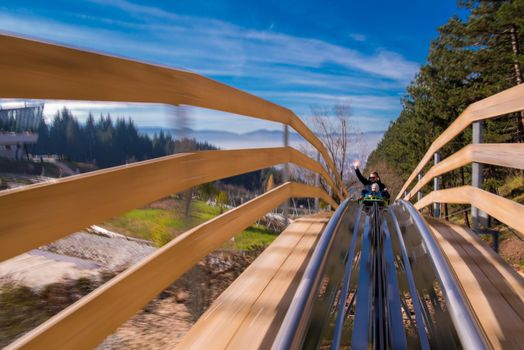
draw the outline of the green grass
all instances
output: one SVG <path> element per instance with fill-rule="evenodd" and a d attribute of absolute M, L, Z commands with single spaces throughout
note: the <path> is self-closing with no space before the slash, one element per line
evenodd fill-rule
<path fill-rule="evenodd" d="M 145 208 L 133 210 L 119 217 L 112 219 L 105 224 L 108 228 L 127 235 L 138 238 L 153 241 L 157 246 L 161 246 L 168 242 L 178 234 L 207 221 L 215 217 L 220 214 L 220 208 L 211 206 L 205 202 L 200 200 L 192 200 L 190 214 L 187 218 L 180 211 L 175 208 L 171 209 L 157 209 Z M 249 250 L 255 247 L 265 246 L 269 244 L 276 238 L 276 234 L 262 226 L 251 226 L 235 237 L 235 242 L 231 244 L 227 242 L 226 247 L 241 250 Z M 182 207 L 181 202 L 177 206 L 178 208 Z"/>
<path fill-rule="evenodd" d="M 233 247 L 238 250 L 251 250 L 258 247 L 262 246 L 266 246 L 272 243 L 276 238 L 278 234 L 267 229 L 263 226 L 259 225 L 255 225 L 248 228 L 235 237 Z"/>
<path fill-rule="evenodd" d="M 184 222 L 179 218 L 175 217 L 173 213 L 167 210 L 159 209 L 135 209 L 119 217 L 113 219 L 108 222 L 108 226 L 114 228 L 127 235 L 142 239 L 151 240 L 154 232 L 160 230 L 166 233 L 170 233 L 174 234 L 177 231 L 184 229 Z"/>
<path fill-rule="evenodd" d="M 199 200 L 194 200 L 191 204 L 192 211 L 192 215 L 195 223 L 199 224 L 209 220 L 219 215 L 221 210 L 217 207 L 209 206 L 206 202 Z"/>

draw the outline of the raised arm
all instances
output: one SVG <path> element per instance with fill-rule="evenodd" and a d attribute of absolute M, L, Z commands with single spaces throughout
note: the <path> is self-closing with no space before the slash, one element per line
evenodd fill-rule
<path fill-rule="evenodd" d="M 366 186 L 371 184 L 371 182 L 366 178 L 362 175 L 358 167 L 356 167 L 355 170 L 356 175 L 359 180 L 362 184 Z"/>

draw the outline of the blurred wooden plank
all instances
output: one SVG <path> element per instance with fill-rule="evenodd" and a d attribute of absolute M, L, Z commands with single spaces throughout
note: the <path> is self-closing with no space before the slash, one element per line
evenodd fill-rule
<path fill-rule="evenodd" d="M 232 336 L 240 326 L 243 320 L 250 309 L 252 304 L 259 296 L 300 241 L 307 230 L 311 227 L 311 223 L 295 222 L 282 233 L 216 300 L 207 311 L 203 314 L 177 347 L 181 349 L 188 348 L 212 348 L 221 349 L 226 347 Z"/>
<path fill-rule="evenodd" d="M 200 184 L 284 163 L 291 162 L 317 172 L 326 178 L 327 183 L 335 185 L 320 164 L 290 147 L 223 151 L 206 151 L 174 155 L 102 170 L 65 178 L 53 181 L 0 192 L 0 212 L 2 216 L 0 223 L 0 261 L 15 256 L 31 249 L 58 239 L 76 231 L 101 222 L 169 195 Z"/>
<path fill-rule="evenodd" d="M 403 199 L 409 200 L 421 189 L 435 177 L 439 176 L 448 172 L 459 168 L 472 162 L 494 165 L 518 169 L 524 169 L 524 144 L 470 144 L 460 150 L 432 167 L 416 184 L 413 188 Z"/>
<path fill-rule="evenodd" d="M 3 79 L 0 89 L 0 96 L 12 98 L 57 99 L 77 100 L 159 103 L 176 105 L 183 104 L 249 116 L 275 122 L 289 124 L 291 119 L 296 117 L 291 110 L 227 85 L 188 71 L 168 68 L 164 66 L 149 64 L 133 60 L 81 50 L 53 44 L 4 35 L 0 35 L 0 74 Z"/>
<path fill-rule="evenodd" d="M 431 192 L 416 203 L 414 205 L 416 209 L 420 209 L 434 202 L 441 203 L 470 204 L 485 212 L 505 224 L 519 231 L 521 236 L 524 237 L 524 205 L 518 203 L 472 186 L 464 186 L 460 187 Z"/>
<path fill-rule="evenodd" d="M 428 222 L 432 231 L 449 263 L 492 347 L 496 349 L 520 349 L 524 341 L 524 279 L 517 273 L 499 256 L 470 230 L 459 226 L 428 218 Z"/>
<path fill-rule="evenodd" d="M 290 125 L 320 152 L 346 196 L 347 192 L 331 158 L 321 141 L 291 110 L 243 91 L 188 71 L 174 69 L 77 49 L 0 34 L 0 75 L 2 79 L 0 86 L 0 96 L 14 98 L 55 99 L 157 103 L 177 105 L 183 104 L 238 114 Z"/>
<path fill-rule="evenodd" d="M 272 340 L 277 332 L 303 273 L 308 260 L 323 229 L 329 218 L 318 218 L 311 220 L 304 218 L 296 221 L 281 234 L 279 238 L 256 259 L 233 284 L 231 284 L 202 316 L 178 345 L 177 349 L 207 349 L 211 348 L 218 349 L 230 348 L 237 349 L 265 349 L 270 348 Z"/>
<path fill-rule="evenodd" d="M 148 257 L 117 276 L 96 290 L 61 312 L 8 346 L 6 349 L 91 349 L 99 344 L 102 340 L 207 254 L 218 248 L 229 239 L 250 225 L 263 215 L 292 196 L 305 197 L 317 194 L 320 189 L 307 185 L 292 183 L 286 183 L 250 201 L 182 234 Z M 323 200 L 330 200 L 329 196 L 323 192 Z"/>
<path fill-rule="evenodd" d="M 396 199 L 400 198 L 408 187 L 432 158 L 434 153 L 438 151 L 470 125 L 474 122 L 519 111 L 524 110 L 524 84 L 518 85 L 474 103 L 467 107 L 455 120 L 431 145 L 428 150 L 401 189 Z"/>
<path fill-rule="evenodd" d="M 256 301 L 252 306 L 250 311 L 235 334 L 228 345 L 228 348 L 237 349 L 255 348 L 262 349 L 266 349 L 270 348 L 278 332 L 297 289 L 317 241 L 326 223 L 314 223 L 304 235 L 294 251 L 290 255 Z"/>

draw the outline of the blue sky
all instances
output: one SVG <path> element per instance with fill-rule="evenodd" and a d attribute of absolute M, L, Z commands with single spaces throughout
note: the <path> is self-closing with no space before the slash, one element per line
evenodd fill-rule
<path fill-rule="evenodd" d="M 0 4 L 0 30 L 73 46 L 190 70 L 229 84 L 290 108 L 307 121 L 312 104 L 330 106 L 336 103 L 350 104 L 354 126 L 363 131 L 385 130 L 389 122 L 397 117 L 401 108 L 400 101 L 406 86 L 425 59 L 431 39 L 437 35 L 436 29 L 457 11 L 455 0 L 413 1 L 394 1 L 383 0 L 369 1 L 294 1 L 192 1 L 186 0 L 157 2 L 132 0 L 22 1 L 3 0 Z M 65 104 L 81 117 L 92 111 L 95 115 L 108 112 L 116 116 L 130 116 L 140 125 L 172 127 L 175 113 L 172 108 L 156 105 L 105 104 L 90 102 L 71 103 L 60 101 L 47 103 L 46 113 L 51 114 Z M 189 126 L 198 129 L 222 129 L 241 132 L 262 128 L 279 129 L 279 125 L 249 118 L 229 117 L 224 114 L 200 109 L 185 109 Z"/>

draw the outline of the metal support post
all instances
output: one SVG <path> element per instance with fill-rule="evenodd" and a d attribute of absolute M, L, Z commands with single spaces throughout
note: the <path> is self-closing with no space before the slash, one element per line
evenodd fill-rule
<path fill-rule="evenodd" d="M 473 229 L 478 230 L 481 224 L 487 227 L 488 225 L 488 217 L 486 213 L 471 205 L 472 227 Z M 474 187 L 481 188 L 483 180 L 482 171 L 482 164 L 474 162 L 472 164 L 472 186 Z M 482 121 L 473 123 L 472 129 L 472 143 L 483 143 L 483 128 Z"/>
<path fill-rule="evenodd" d="M 422 193 L 423 192 L 419 191 L 417 193 L 417 201 L 420 201 L 422 198 Z M 422 177 L 422 173 L 419 173 L 417 179 L 418 177 L 418 181 L 419 183 Z"/>
<path fill-rule="evenodd" d="M 289 199 L 284 202 L 284 208 L 283 206 L 285 223 L 286 227 L 289 223 Z M 283 139 L 284 147 L 288 147 L 289 145 L 289 129 L 288 125 L 284 125 L 284 132 Z M 285 163 L 284 168 L 283 179 L 284 183 L 289 181 L 290 178 L 289 173 L 290 169 L 289 168 L 289 163 Z"/>
<path fill-rule="evenodd" d="M 440 203 L 434 203 L 433 205 L 433 209 L 434 217 L 440 217 Z M 434 191 L 438 191 L 439 189 L 439 177 L 437 176 L 435 177 L 434 178 Z M 435 153 L 434 156 L 434 165 L 437 165 L 440 161 L 440 155 L 439 153 Z"/>
<path fill-rule="evenodd" d="M 315 173 L 315 185 L 316 187 L 320 187 L 320 175 L 319 173 Z M 317 197 L 315 197 L 314 201 L 315 212 L 318 212 L 320 208 L 319 207 L 319 198 Z M 320 164 L 320 152 L 317 152 L 317 156 L 316 159 Z"/>

